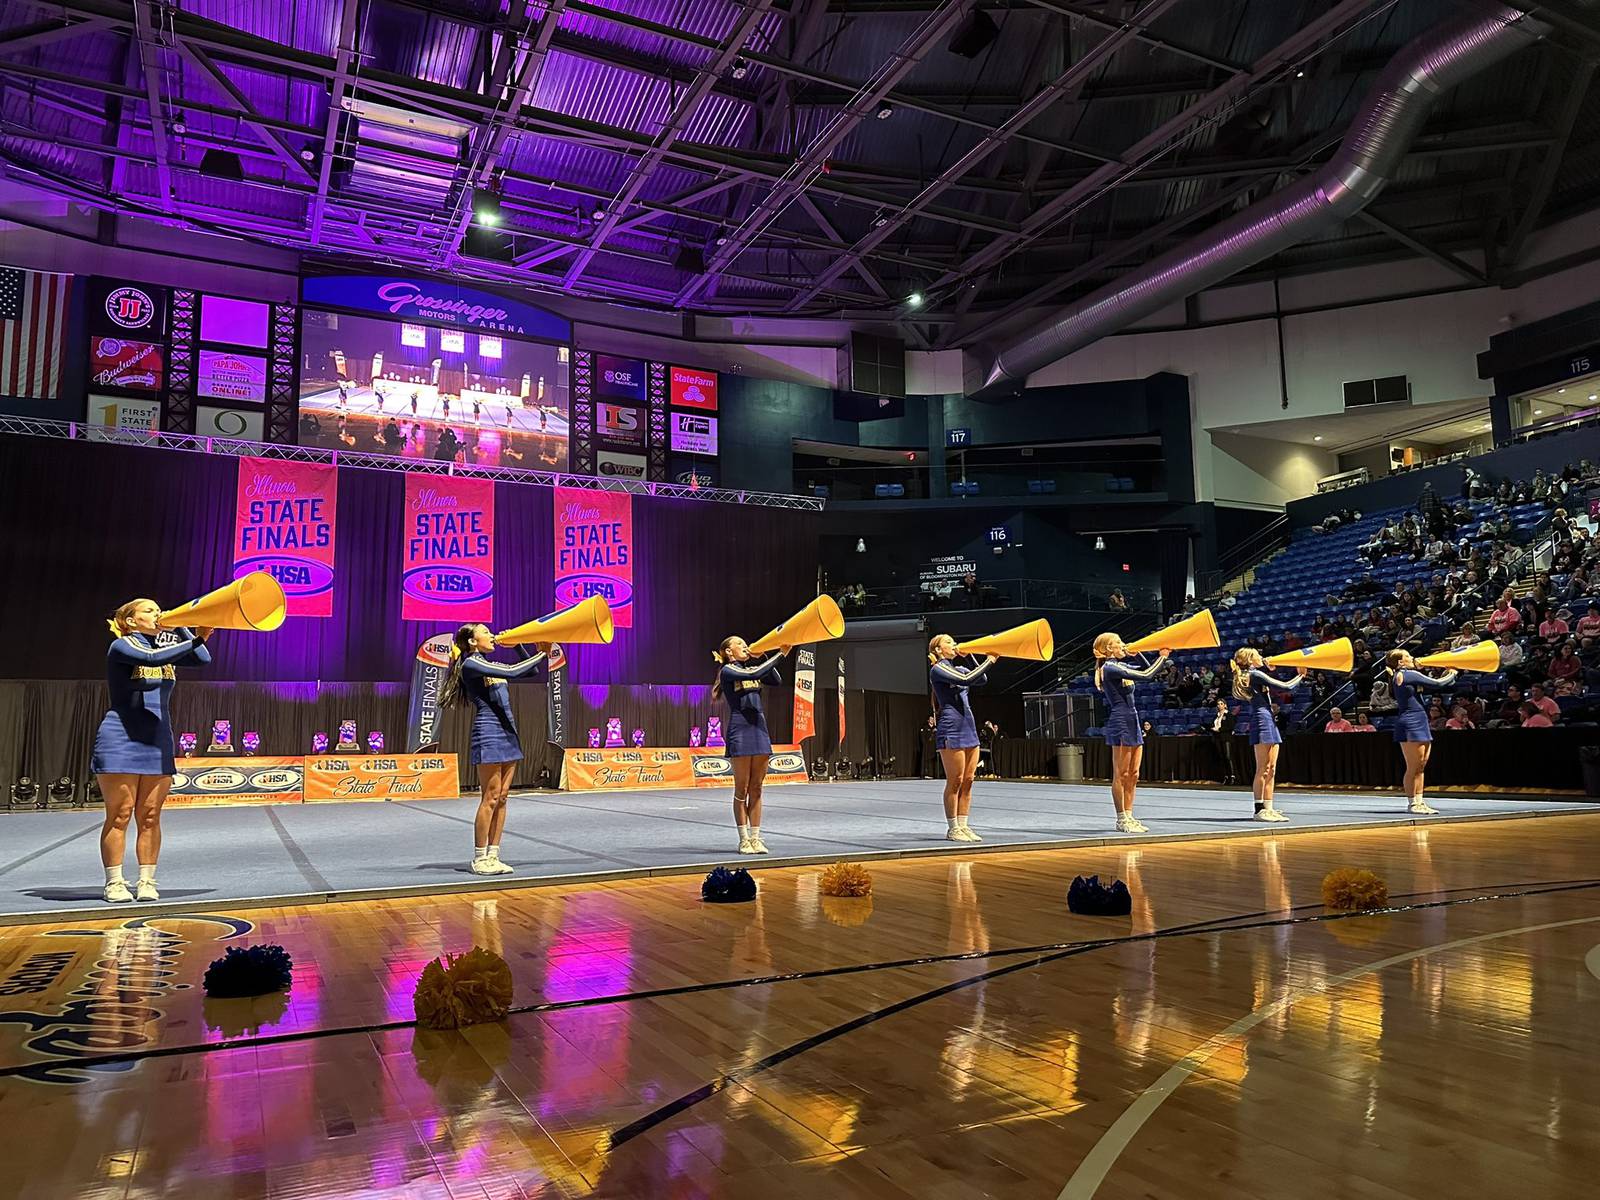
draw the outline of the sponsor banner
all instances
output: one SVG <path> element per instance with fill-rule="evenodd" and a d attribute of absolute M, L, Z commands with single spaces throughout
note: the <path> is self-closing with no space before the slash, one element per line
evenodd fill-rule
<path fill-rule="evenodd" d="M 176 762 L 177 770 L 167 804 L 300 803 L 303 798 L 303 759 L 298 757 L 255 756 L 180 757 Z"/>
<path fill-rule="evenodd" d="M 159 393 L 164 383 L 165 352 L 161 345 L 114 336 L 91 336 L 90 384 L 94 387 L 115 388 Z"/>
<path fill-rule="evenodd" d="M 706 488 L 720 486 L 720 472 L 718 460 L 696 459 L 684 457 L 673 460 L 669 473 L 669 481 L 693 488 Z"/>
<path fill-rule="evenodd" d="M 196 422 L 195 431 L 197 435 L 254 442 L 261 442 L 265 440 L 264 412 L 241 410 L 202 405 L 196 406 L 195 413 Z"/>
<path fill-rule="evenodd" d="M 238 467 L 234 548 L 234 578 L 260 570 L 270 572 L 284 588 L 289 616 L 330 617 L 332 612 L 337 494 L 337 467 L 259 458 L 240 458 Z"/>
<path fill-rule="evenodd" d="M 718 418 L 694 413 L 672 412 L 671 448 L 674 453 L 714 456 L 718 454 Z"/>
<path fill-rule="evenodd" d="M 429 638 L 419 646 L 413 663 L 407 727 L 407 752 L 413 754 L 425 748 L 437 746 L 442 738 L 440 697 L 449 668 L 452 634 L 444 633 Z"/>
<path fill-rule="evenodd" d="M 500 294 L 451 282 L 422 277 L 376 274 L 310 276 L 302 279 L 302 300 L 308 304 L 378 313 L 404 320 L 416 320 L 557 342 L 570 342 L 572 324 L 554 314 Z"/>
<path fill-rule="evenodd" d="M 840 656 L 837 661 L 838 726 L 838 743 L 841 747 L 845 744 L 846 730 L 846 673 L 844 656 Z"/>
<path fill-rule="evenodd" d="M 493 481 L 409 474 L 406 479 L 402 620 L 448 622 L 457 625 L 470 621 L 492 621 L 493 612 L 494 494 Z M 559 525 L 561 506 L 558 489 L 557 520 Z"/>
<path fill-rule="evenodd" d="M 595 395 L 622 399 L 642 404 L 646 401 L 648 381 L 646 363 L 642 360 L 621 358 L 597 353 L 593 358 L 594 366 L 593 388 Z"/>
<path fill-rule="evenodd" d="M 149 433 L 159 429 L 161 406 L 160 401 L 90 395 L 87 402 L 85 423 L 92 428 L 85 431 L 89 440 L 128 440 L 118 437 L 114 431 L 123 430 Z"/>
<path fill-rule="evenodd" d="M 202 397 L 235 401 L 260 403 L 265 401 L 267 385 L 267 362 L 264 356 L 240 354 L 234 352 L 201 349 L 198 353 L 198 367 L 196 375 L 196 394 Z"/>
<path fill-rule="evenodd" d="M 87 313 L 90 331 L 111 334 L 121 334 L 128 337 L 159 340 L 166 330 L 167 288 L 115 279 L 97 277 L 90 281 Z"/>
<path fill-rule="evenodd" d="M 713 412 L 718 410 L 718 375 L 714 372 L 674 366 L 669 368 L 670 382 L 670 402 L 673 407 L 690 408 Z"/>
<path fill-rule="evenodd" d="M 597 594 L 606 599 L 618 628 L 632 628 L 633 558 L 631 495 L 574 488 L 556 488 L 554 509 L 555 539 L 555 604 L 561 610 Z"/>
<path fill-rule="evenodd" d="M 638 449 L 645 445 L 646 415 L 645 409 L 599 401 L 596 405 L 595 432 L 596 441 L 602 446 Z"/>
<path fill-rule="evenodd" d="M 977 574 L 978 564 L 976 559 L 961 555 L 949 555 L 932 558 L 919 569 L 919 581 L 923 583 L 955 583 L 968 573 Z"/>
<path fill-rule="evenodd" d="M 815 734 L 815 651 L 806 647 L 797 651 L 793 701 L 793 736 L 798 743 Z"/>
<path fill-rule="evenodd" d="M 562 786 L 570 791 L 645 788 L 729 787 L 733 784 L 732 762 L 721 750 L 699 748 L 569 749 L 564 754 Z M 803 783 L 808 781 L 804 758 L 795 745 L 774 746 L 766 778 L 768 784 Z"/>
<path fill-rule="evenodd" d="M 269 306 L 266 302 L 245 300 L 211 295 L 201 296 L 200 342 L 216 343 L 265 349 L 268 343 Z"/>
<path fill-rule="evenodd" d="M 644 455 L 622 453 L 601 449 L 596 455 L 597 473 L 600 477 L 644 480 L 647 472 L 647 460 Z"/>
<path fill-rule="evenodd" d="M 306 802 L 366 800 L 415 800 L 456 798 L 460 794 L 457 755 L 432 753 L 412 755 L 335 755 L 307 757 L 304 761 L 304 798 Z"/>

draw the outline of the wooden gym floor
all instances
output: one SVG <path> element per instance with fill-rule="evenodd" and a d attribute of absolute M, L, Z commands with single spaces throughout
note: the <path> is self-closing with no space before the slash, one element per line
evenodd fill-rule
<path fill-rule="evenodd" d="M 968 1197 L 1327 1197 L 1332 1200 L 1481 1195 L 1511 1189 L 1546 1200 L 1590 1194 L 1600 1151 L 1600 1080 L 1593 1054 L 1600 975 L 1600 815 L 1577 814 L 1492 822 L 873 862 L 872 900 L 820 897 L 816 865 L 760 869 L 757 902 L 723 907 L 698 903 L 696 879 L 678 877 L 326 905 L 11 928 L 0 939 L 0 1195 L 8 1197 L 562 1197 L 961 1200 Z M 478 943 L 505 955 L 515 975 L 519 1013 L 460 1033 L 429 1033 L 410 1026 L 412 984 L 430 957 Z M 205 965 L 229 944 L 282 942 L 297 962 L 287 999 L 207 1002 L 199 992 Z M 1353 864 L 1385 876 L 1396 912 L 1330 919 L 1319 902 L 1323 874 Z M 1075 872 L 1123 876 L 1136 897 L 1132 918 L 1092 920 L 1067 913 L 1064 889 Z"/>

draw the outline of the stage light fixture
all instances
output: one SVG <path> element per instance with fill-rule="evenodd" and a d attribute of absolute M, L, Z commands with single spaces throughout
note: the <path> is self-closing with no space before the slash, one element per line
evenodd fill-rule
<path fill-rule="evenodd" d="M 730 72 L 731 78 L 735 80 L 742 80 L 746 78 L 749 70 L 749 65 L 747 61 L 742 58 L 736 58 L 733 63 Z"/>
<path fill-rule="evenodd" d="M 888 224 L 889 219 L 886 213 L 880 209 L 874 215 L 872 219 L 872 224 L 874 228 L 881 228 Z"/>
<path fill-rule="evenodd" d="M 924 297 L 922 293 L 918 292 L 913 292 L 907 299 L 908 306 L 914 309 L 922 306 L 924 302 Z"/>
<path fill-rule="evenodd" d="M 70 806 L 74 801 L 76 794 L 76 787 L 71 777 L 63 776 L 50 785 L 48 793 L 48 801 L 51 806 L 60 807 Z"/>
<path fill-rule="evenodd" d="M 317 151 L 310 147 L 300 149 L 299 156 L 303 162 L 310 163 L 314 162 L 317 157 Z"/>
<path fill-rule="evenodd" d="M 1095 539 L 1094 548 L 1097 551 L 1104 551 L 1106 548 L 1106 544 L 1102 536 L 1097 535 Z"/>
<path fill-rule="evenodd" d="M 1323 440 L 1323 435 L 1313 435 L 1313 441 L 1319 443 Z"/>
<path fill-rule="evenodd" d="M 894 107 L 890 104 L 886 102 L 880 104 L 875 113 L 875 118 L 880 121 L 888 119 L 894 115 Z"/>
<path fill-rule="evenodd" d="M 718 236 L 715 240 L 715 244 L 718 246 L 724 246 L 728 243 L 729 239 L 727 236 Z"/>
<path fill-rule="evenodd" d="M 599 221 L 605 220 L 606 212 L 605 208 L 597 205 L 591 212 L 592 220 Z"/>
<path fill-rule="evenodd" d="M 494 227 L 503 223 L 503 214 L 501 206 L 501 197 L 498 191 L 484 186 L 473 190 L 472 205 L 475 223 L 487 227 Z"/>
<path fill-rule="evenodd" d="M 10 788 L 11 808 L 32 807 L 36 804 L 38 792 L 38 785 L 29 776 L 21 776 Z"/>
<path fill-rule="evenodd" d="M 866 553 L 867 548 L 864 538 L 858 538 L 856 546 L 856 552 L 862 554 Z"/>

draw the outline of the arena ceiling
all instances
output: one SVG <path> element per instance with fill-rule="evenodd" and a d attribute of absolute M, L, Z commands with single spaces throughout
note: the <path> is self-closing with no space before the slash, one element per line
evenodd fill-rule
<path fill-rule="evenodd" d="M 1448 0 L 434 0 L 4 0 L 0 5 L 0 159 L 7 173 L 100 208 L 326 255 L 452 272 L 546 291 L 686 311 L 897 321 L 915 346 L 963 345 L 1031 306 L 1065 304 L 1327 160 L 1378 69 L 1407 41 L 1463 6 Z M 1558 34 L 1443 96 L 1395 182 L 1362 216 L 1253 270 L 1258 276 L 1421 254 L 1480 284 L 1514 277 L 1530 234 L 1546 222 L 1593 207 L 1600 182 L 1600 22 L 1581 0 L 1520 5 L 1556 25 Z M 971 21 L 989 41 L 970 58 L 949 47 Z M 500 219 L 492 229 L 475 223 L 475 206 Z"/>

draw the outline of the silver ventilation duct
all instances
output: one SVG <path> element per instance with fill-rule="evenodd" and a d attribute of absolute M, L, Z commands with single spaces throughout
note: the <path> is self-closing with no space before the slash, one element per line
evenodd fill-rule
<path fill-rule="evenodd" d="M 1312 175 L 1283 188 L 1172 251 L 1123 276 L 1058 313 L 1042 328 L 997 348 L 984 388 L 1008 379 L 1025 380 L 1029 374 L 1168 305 L 1188 297 L 1354 216 L 1371 203 L 1388 183 L 1423 126 L 1439 94 L 1549 34 L 1551 26 L 1512 7 L 1495 3 L 1439 25 L 1404 46 L 1382 71 L 1331 161 Z"/>

